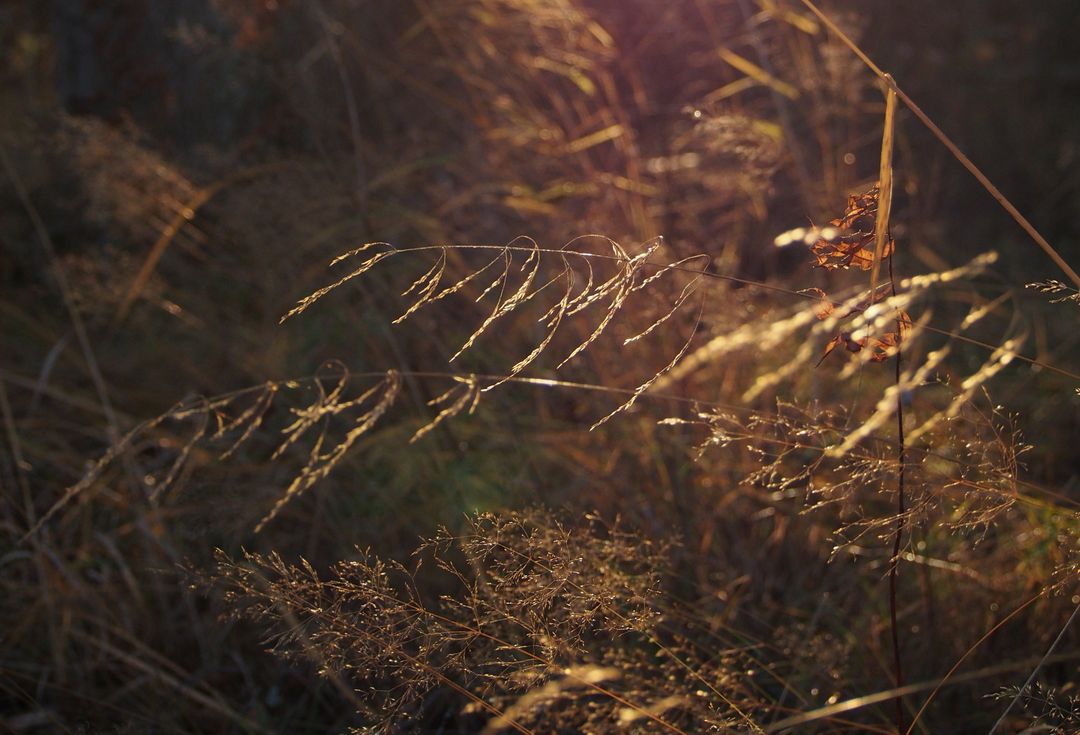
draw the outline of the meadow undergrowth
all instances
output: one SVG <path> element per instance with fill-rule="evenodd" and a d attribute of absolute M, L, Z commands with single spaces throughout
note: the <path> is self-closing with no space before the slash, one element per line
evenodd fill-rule
<path fill-rule="evenodd" d="M 590 0 L 413 2 L 280 8 L 295 24 L 275 27 L 274 12 L 221 3 L 238 30 L 227 52 L 267 59 L 282 92 L 261 129 L 271 139 L 304 141 L 267 157 L 195 149 L 184 164 L 168 160 L 137 127 L 62 116 L 32 156 L 0 142 L 11 197 L 28 223 L 12 240 L 37 243 L 42 273 L 65 308 L 40 317 L 5 296 L 0 302 L 28 356 L 0 365 L 4 436 L 2 725 L 14 731 L 80 731 L 79 708 L 90 731 L 760 733 L 1071 732 L 1077 725 L 1078 508 L 1069 440 L 1038 420 L 1079 394 L 1069 341 L 1046 348 L 1053 326 L 1074 321 L 1079 279 L 1064 257 L 859 44 L 874 15 L 824 10 L 810 2 L 680 0 L 667 7 L 631 0 L 618 10 Z M 910 126 L 925 127 L 1017 223 L 1041 275 L 1017 280 L 1005 242 L 927 243 L 917 206 L 929 188 Z M 91 214 L 65 229 L 62 206 L 41 196 L 68 187 Z M 150 356 L 124 357 L 129 344 L 162 331 Z M 1025 316 L 1024 286 L 1041 298 L 1042 321 Z M 210 49 L 215 42 L 184 25 L 175 38 Z M 98 250 L 71 246 L 91 230 L 110 242 Z M 1044 400 L 1024 396 L 1036 381 L 1056 391 Z"/>

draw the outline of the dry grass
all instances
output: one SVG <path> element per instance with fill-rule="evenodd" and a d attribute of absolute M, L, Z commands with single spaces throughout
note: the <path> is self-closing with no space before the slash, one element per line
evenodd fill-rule
<path fill-rule="evenodd" d="M 214 5 L 157 28 L 153 17 L 86 15 L 101 71 L 117 83 L 86 104 L 99 116 L 68 117 L 43 89 L 72 41 L 32 10 L 7 11 L 3 100 L 25 101 L 31 116 L 3 115 L 0 402 L 5 452 L 0 453 L 0 726 L 16 732 L 1069 732 L 1076 728 L 1077 563 L 1075 292 L 1066 235 L 1043 236 L 912 99 L 902 53 L 888 76 L 862 49 L 880 35 L 875 13 L 790 1 L 419 0 Z M 995 214 L 937 208 L 943 192 L 981 188 L 1006 208 L 1016 241 L 970 236 Z M 186 94 L 192 71 L 179 58 L 228 80 L 207 95 Z M 945 146 L 923 146 L 921 123 Z"/>

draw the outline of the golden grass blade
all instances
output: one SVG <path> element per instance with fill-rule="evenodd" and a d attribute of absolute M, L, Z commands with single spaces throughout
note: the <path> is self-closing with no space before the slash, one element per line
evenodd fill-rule
<path fill-rule="evenodd" d="M 957 416 L 961 410 L 972 398 L 978 389 L 999 373 L 1011 362 L 1016 349 L 1021 345 L 1025 338 L 1021 336 L 1016 338 L 1005 340 L 984 363 L 979 369 L 964 379 L 960 387 L 960 391 L 950 402 L 948 406 L 934 414 L 909 433 L 909 440 L 913 442 L 930 431 L 941 422 Z"/>
<path fill-rule="evenodd" d="M 521 268 L 526 274 L 523 280 L 514 293 L 504 300 L 502 294 L 489 315 L 450 359 L 451 363 L 473 345 L 488 329 L 496 320 L 508 314 L 531 297 L 530 290 L 538 274 L 540 266 L 539 246 L 533 241 L 529 240 L 530 244 L 527 257 Z M 492 285 L 481 294 L 481 298 L 498 284 L 505 289 L 512 260 L 512 251 L 508 248 L 505 252 L 505 266 L 503 272 Z"/>
<path fill-rule="evenodd" d="M 635 389 L 624 403 L 594 423 L 589 430 L 593 431 L 617 415 L 631 408 L 637 400 L 666 375 L 676 367 L 687 353 L 700 325 L 701 310 L 705 307 L 703 297 L 699 311 L 698 318 L 695 322 L 693 330 L 676 355 L 662 368 Z"/>
<path fill-rule="evenodd" d="M 698 286 L 704 274 L 704 269 L 701 274 L 694 277 L 684 287 L 667 312 L 655 320 L 648 327 L 634 335 L 623 340 L 625 346 L 645 338 L 672 318 Z M 681 265 L 694 260 L 704 259 L 705 264 L 703 268 L 708 267 L 709 256 L 694 256 L 683 260 L 673 265 Z M 648 278 L 634 290 L 638 290 L 658 276 L 671 271 L 662 270 L 655 276 Z"/>
<path fill-rule="evenodd" d="M 597 288 L 593 296 L 584 301 L 578 310 L 606 295 L 609 291 L 614 291 L 604 316 L 591 333 L 568 354 L 558 365 L 556 369 L 560 368 L 586 349 L 604 332 L 635 288 L 635 278 L 650 257 L 663 242 L 658 237 L 641 253 L 625 261 L 619 272 L 603 285 Z M 617 254 L 626 255 L 622 248 L 612 242 Z"/>
<path fill-rule="evenodd" d="M 216 438 L 233 429 L 245 424 L 243 432 L 232 444 L 229 448 L 220 455 L 219 459 L 225 460 L 232 456 L 253 434 L 262 423 L 263 418 L 273 403 L 279 388 L 277 384 L 268 381 L 264 392 L 259 395 L 255 403 L 228 425 L 221 427 L 215 437 Z"/>
<path fill-rule="evenodd" d="M 360 266 L 330 285 L 321 288 L 304 297 L 288 312 L 280 318 L 281 323 L 304 312 L 312 305 L 330 292 L 344 284 L 364 274 L 381 261 L 395 254 L 395 250 L 379 252 L 363 261 Z M 333 263 L 339 262 L 342 258 L 338 257 Z"/>
<path fill-rule="evenodd" d="M 579 153 L 606 142 L 614 140 L 625 134 L 625 128 L 620 124 L 614 124 L 593 133 L 584 136 L 568 143 L 567 150 L 570 153 Z"/>
<path fill-rule="evenodd" d="M 547 319 L 548 329 L 544 337 L 530 353 L 513 365 L 506 377 L 485 388 L 484 391 L 491 390 L 517 375 L 535 360 L 550 343 L 554 337 L 566 314 L 573 295 L 574 271 L 567 265 L 563 274 L 567 283 L 563 296 L 556 306 L 554 313 Z"/>
<path fill-rule="evenodd" d="M 429 405 L 436 406 L 447 403 L 457 393 L 453 401 L 439 412 L 432 420 L 415 432 L 409 440 L 410 444 L 414 443 L 433 430 L 444 421 L 457 415 L 466 410 L 471 414 L 475 409 L 480 397 L 479 380 L 474 374 L 457 379 L 458 384 L 435 399 L 429 402 Z"/>
<path fill-rule="evenodd" d="M 870 292 L 875 295 L 886 244 L 889 239 L 889 226 L 893 193 L 893 176 L 892 161 L 894 142 L 895 110 L 897 97 L 893 87 L 889 86 L 886 89 L 886 106 L 880 158 L 878 206 L 875 222 L 875 248 L 871 276 Z"/>
<path fill-rule="evenodd" d="M 376 404 L 357 418 L 345 437 L 331 449 L 325 453 L 321 451 L 325 433 L 318 439 L 311 451 L 308 463 L 276 502 L 269 512 L 259 521 L 254 530 L 257 534 L 277 515 L 286 504 L 325 477 L 337 466 L 356 442 L 373 427 L 392 406 L 400 393 L 402 382 L 400 373 L 390 369 L 378 385 L 363 394 L 361 398 L 340 404 L 332 409 L 324 409 L 318 417 L 330 410 L 338 412 L 345 407 L 355 406 L 372 395 L 374 391 L 381 390 L 382 394 Z M 310 421 L 305 427 L 311 426 Z"/>
<path fill-rule="evenodd" d="M 744 57 L 726 48 L 721 47 L 716 51 L 723 61 L 745 74 L 750 78 L 786 97 L 793 100 L 799 98 L 799 90 L 792 85 L 777 78 Z"/>
<path fill-rule="evenodd" d="M 874 414 L 861 422 L 857 428 L 846 436 L 842 442 L 827 449 L 826 456 L 836 459 L 845 456 L 862 441 L 884 426 L 896 413 L 897 399 L 903 392 L 912 390 L 928 379 L 941 364 L 948 353 L 947 348 L 929 353 L 924 363 L 917 369 L 901 376 L 900 382 L 886 389 L 877 403 Z"/>

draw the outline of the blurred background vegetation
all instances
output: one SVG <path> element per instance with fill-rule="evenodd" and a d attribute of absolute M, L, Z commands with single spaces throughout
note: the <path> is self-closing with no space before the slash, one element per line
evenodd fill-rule
<path fill-rule="evenodd" d="M 717 646 L 762 647 L 760 666 L 783 672 L 802 709 L 890 687 L 881 543 L 833 559 L 835 516 L 803 513 L 802 495 L 767 492 L 743 480 L 756 458 L 738 453 L 694 461 L 695 432 L 656 424 L 686 408 L 676 401 L 649 400 L 592 433 L 587 428 L 623 399 L 606 393 L 505 385 L 465 416 L 408 445 L 447 382 L 410 375 L 414 371 L 506 372 L 539 338 L 526 318 L 505 324 L 450 367 L 446 361 L 486 313 L 465 299 L 396 327 L 401 292 L 427 265 L 402 259 L 281 326 L 278 320 L 296 301 L 331 280 L 328 261 L 363 242 L 504 244 L 524 234 L 551 248 L 596 232 L 632 248 L 662 234 L 670 260 L 706 252 L 714 272 L 750 282 L 711 281 L 698 339 L 785 313 L 802 302 L 787 290 L 826 285 L 804 249 L 773 247 L 778 233 L 838 217 L 847 195 L 875 182 L 884 104 L 874 77 L 798 2 L 775 0 L 54 0 L 0 6 L 0 383 L 4 425 L 0 615 L 0 726 L 19 732 L 337 732 L 369 722 L 309 665 L 266 655 L 258 628 L 221 620 L 221 599 L 189 586 L 178 565 L 206 566 L 215 548 L 273 550 L 323 569 L 362 546 L 401 560 L 441 523 L 457 529 L 466 513 L 541 505 L 573 518 L 590 511 L 621 519 L 643 536 L 677 541 L 668 588 L 713 626 Z M 1080 13 L 1074 1 L 836 2 L 824 7 L 963 148 L 1072 263 L 1080 262 Z M 905 567 L 910 603 L 903 611 L 910 682 L 936 679 L 1004 613 L 1044 588 L 1075 542 L 1080 433 L 1075 380 L 1037 365 L 1013 363 L 989 388 L 1030 445 L 1023 477 L 1055 491 L 1057 501 L 1014 511 L 979 544 L 927 527 L 911 543 L 943 563 Z M 930 306 L 944 329 L 972 307 L 1002 299 L 971 335 L 992 345 L 1022 333 L 1029 358 L 1077 371 L 1076 304 L 1053 304 L 1023 284 L 1062 276 L 947 152 L 910 115 L 900 113 L 894 215 L 899 275 L 946 270 L 992 248 L 1002 257 L 990 273 L 937 295 Z M 183 420 L 161 424 L 24 544 L 20 537 L 125 431 L 185 400 L 313 374 L 332 358 L 358 374 L 395 368 L 405 373 L 405 407 L 371 433 L 329 478 L 292 503 L 258 536 L 251 530 L 280 494 L 298 460 L 265 461 L 287 412 L 272 412 L 250 445 L 226 462 L 197 447 L 160 503 L 147 498 L 195 429 Z M 692 308 L 638 352 L 619 347 L 618 332 L 557 373 L 542 363 L 533 374 L 631 390 L 673 357 L 695 326 Z M 1039 656 L 1058 631 L 1071 602 L 1046 596 L 977 650 L 971 669 Z M 730 357 L 680 378 L 666 393 L 735 404 L 755 377 L 789 360 L 789 347 Z M 943 692 L 924 720 L 928 732 L 982 732 L 994 718 L 978 698 L 1025 677 L 1019 666 Z M 750 407 L 819 400 L 870 411 L 891 370 L 835 385 L 824 366 L 756 399 Z M 988 350 L 959 344 L 944 375 L 977 371 Z M 1049 686 L 1076 680 L 1076 658 L 1044 669 Z M 668 307 L 642 304 L 634 318 L 645 325 Z M 887 713 L 869 711 L 853 731 L 889 722 Z M 794 655 L 777 641 L 803 641 Z M 788 687 L 765 694 L 783 703 Z"/>

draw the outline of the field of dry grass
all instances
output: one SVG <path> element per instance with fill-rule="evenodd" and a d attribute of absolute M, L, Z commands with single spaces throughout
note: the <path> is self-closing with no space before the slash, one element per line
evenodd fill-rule
<path fill-rule="evenodd" d="M 1080 733 L 1080 290 L 1080 95 L 1073 0 L 910 3 L 788 0 L 201 0 L 171 9 L 147 0 L 76 1 L 0 8 L 0 731 L 20 733 Z"/>

